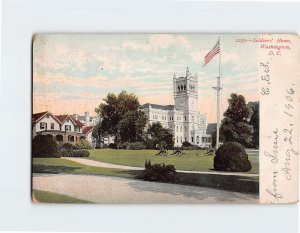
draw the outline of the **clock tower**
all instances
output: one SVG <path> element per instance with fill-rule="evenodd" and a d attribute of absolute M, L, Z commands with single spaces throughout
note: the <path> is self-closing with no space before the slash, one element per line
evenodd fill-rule
<path fill-rule="evenodd" d="M 188 67 L 187 66 L 186 74 L 185 76 L 177 78 L 175 74 L 174 73 L 173 82 L 173 86 L 174 98 L 175 108 L 178 110 L 183 111 L 185 115 L 189 112 L 198 112 L 198 79 L 197 75 L 193 76 L 191 76 L 191 74 Z"/>

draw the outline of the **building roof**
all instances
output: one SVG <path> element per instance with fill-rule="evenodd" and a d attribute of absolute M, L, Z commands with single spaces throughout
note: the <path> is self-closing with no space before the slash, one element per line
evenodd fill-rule
<path fill-rule="evenodd" d="M 174 105 L 160 105 L 156 104 L 146 103 L 146 104 L 139 106 L 142 108 L 148 108 L 150 107 L 155 109 L 168 110 L 174 110 Z"/>
<path fill-rule="evenodd" d="M 208 125 L 206 130 L 206 134 L 208 134 L 212 135 L 214 132 L 215 130 L 216 132 L 217 124 L 218 123 L 211 123 L 209 124 Z"/>
<path fill-rule="evenodd" d="M 36 121 L 48 113 L 48 111 L 43 112 L 37 113 L 36 113 L 32 115 L 32 118 L 35 122 Z"/>
<path fill-rule="evenodd" d="M 83 133 L 86 134 L 90 132 L 92 129 L 93 131 L 94 126 L 88 126 L 83 128 Z"/>
<path fill-rule="evenodd" d="M 58 120 L 62 123 L 68 118 L 70 118 L 73 122 L 75 125 L 79 126 L 83 126 L 84 124 L 74 118 L 69 115 L 59 115 L 54 117 L 58 118 L 56 119 L 60 119 Z"/>

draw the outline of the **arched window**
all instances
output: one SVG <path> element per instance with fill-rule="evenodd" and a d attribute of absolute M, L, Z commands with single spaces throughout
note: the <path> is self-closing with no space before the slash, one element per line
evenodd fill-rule
<path fill-rule="evenodd" d="M 184 90 L 186 90 L 186 85 L 184 85 Z"/>
<path fill-rule="evenodd" d="M 176 132 L 178 132 L 178 126 L 176 126 Z"/>
<path fill-rule="evenodd" d="M 183 85 L 181 85 L 181 92 L 183 89 Z"/>
<path fill-rule="evenodd" d="M 180 86 L 178 86 L 178 91 L 180 91 Z"/>
<path fill-rule="evenodd" d="M 180 126 L 180 132 L 182 132 L 182 126 Z"/>

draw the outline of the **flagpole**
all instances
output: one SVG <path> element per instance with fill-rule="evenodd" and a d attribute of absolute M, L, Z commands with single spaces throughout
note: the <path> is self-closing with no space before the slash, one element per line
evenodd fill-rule
<path fill-rule="evenodd" d="M 217 78 L 217 87 L 215 88 L 217 92 L 217 118 L 216 141 L 216 149 L 220 148 L 219 147 L 219 139 L 220 121 L 220 90 L 222 89 L 220 85 L 221 73 L 221 45 L 220 36 L 219 38 L 219 47 L 220 45 L 219 54 L 219 76 Z"/>

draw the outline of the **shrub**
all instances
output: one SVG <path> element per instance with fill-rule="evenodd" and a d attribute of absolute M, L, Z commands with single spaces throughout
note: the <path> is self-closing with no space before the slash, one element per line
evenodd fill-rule
<path fill-rule="evenodd" d="M 72 153 L 74 153 L 74 157 L 89 157 L 90 154 L 89 151 L 85 150 L 77 150 Z"/>
<path fill-rule="evenodd" d="M 74 151 L 73 150 L 59 149 L 59 153 L 61 157 L 74 157 Z"/>
<path fill-rule="evenodd" d="M 225 142 L 221 147 L 220 146 L 216 152 L 216 156 L 214 158 L 214 169 L 218 171 L 222 171 L 241 172 L 247 172 L 251 170 L 252 166 L 249 160 L 248 161 L 248 156 L 245 150 L 242 145 L 236 142 Z"/>
<path fill-rule="evenodd" d="M 85 139 L 81 139 L 80 141 L 76 143 L 77 150 L 78 149 L 93 149 L 93 147 L 91 143 Z"/>
<path fill-rule="evenodd" d="M 46 135 L 38 135 L 34 137 L 32 141 L 32 156 L 35 157 L 59 157 L 58 148 L 58 146 L 52 136 Z"/>
<path fill-rule="evenodd" d="M 155 147 L 155 143 L 153 139 L 148 139 L 150 138 L 146 139 L 145 144 L 146 149 L 157 149 Z"/>
<path fill-rule="evenodd" d="M 108 147 L 113 149 L 117 149 L 117 144 L 115 143 L 110 143 L 108 146 Z"/>
<path fill-rule="evenodd" d="M 146 149 L 146 145 L 144 143 L 140 142 L 132 142 L 134 143 L 129 143 L 128 148 L 128 149 L 135 150 L 139 150 Z"/>
<path fill-rule="evenodd" d="M 76 146 L 70 143 L 65 143 L 61 145 L 59 149 L 59 152 L 60 156 L 65 157 L 74 157 L 74 150 L 78 149 L 77 148 Z"/>
<path fill-rule="evenodd" d="M 107 144 L 103 144 L 102 148 L 105 149 L 105 148 L 109 148 L 109 145 Z M 100 148 L 101 148 L 101 147 L 100 146 Z M 98 148 L 97 147 L 97 149 L 98 149 Z"/>
<path fill-rule="evenodd" d="M 183 147 L 191 147 L 193 145 L 187 141 L 184 141 L 182 144 Z"/>
<path fill-rule="evenodd" d="M 139 178 L 144 180 L 147 181 L 151 181 L 170 182 L 175 180 L 176 173 L 177 175 L 174 165 L 156 164 L 152 165 L 150 159 L 148 162 L 146 159 L 145 165 L 145 169 L 142 173 Z"/>
<path fill-rule="evenodd" d="M 74 145 L 70 143 L 65 143 L 61 145 L 60 148 L 61 149 L 67 150 L 68 151 L 75 150 L 77 147 Z"/>

